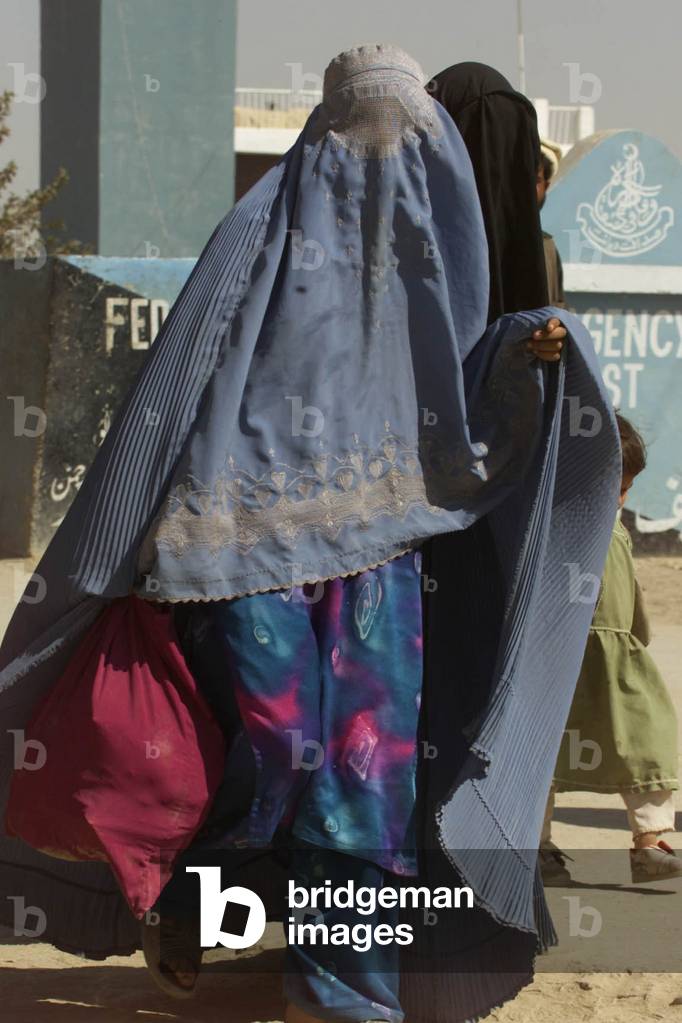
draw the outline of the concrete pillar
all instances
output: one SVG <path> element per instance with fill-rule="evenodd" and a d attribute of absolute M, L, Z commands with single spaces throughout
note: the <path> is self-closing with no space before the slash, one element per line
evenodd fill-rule
<path fill-rule="evenodd" d="M 206 0 L 194 5 L 182 0 L 43 0 L 41 20 L 42 55 L 41 72 L 48 88 L 41 109 L 41 167 L 43 184 L 52 179 L 59 165 L 67 168 L 72 180 L 49 210 L 49 218 L 60 217 L 67 223 L 67 236 L 90 243 L 102 255 L 179 257 L 196 255 L 222 215 L 231 207 L 234 192 L 233 109 L 235 62 L 236 0 Z"/>

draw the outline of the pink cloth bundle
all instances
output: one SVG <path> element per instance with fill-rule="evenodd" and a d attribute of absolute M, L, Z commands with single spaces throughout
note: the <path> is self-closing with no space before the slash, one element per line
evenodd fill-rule
<path fill-rule="evenodd" d="M 171 611 L 132 596 L 112 601 L 90 629 L 63 674 L 38 707 L 24 734 L 36 761 L 14 771 L 5 822 L 7 831 L 47 854 L 66 859 L 108 861 L 134 914 L 139 918 L 153 905 L 172 872 L 174 863 L 202 825 L 223 775 L 225 751 L 223 737 L 185 662 L 174 631 Z"/>

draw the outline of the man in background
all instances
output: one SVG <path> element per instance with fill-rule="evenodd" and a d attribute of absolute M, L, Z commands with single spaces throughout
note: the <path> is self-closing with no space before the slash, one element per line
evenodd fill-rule
<path fill-rule="evenodd" d="M 561 259 L 552 236 L 543 230 L 544 253 L 546 266 L 549 300 L 550 305 L 566 308 L 563 286 L 563 271 Z M 557 170 L 562 154 L 560 147 L 546 141 L 541 142 L 541 160 L 537 171 L 536 190 L 539 210 L 543 207 L 551 182 Z"/>

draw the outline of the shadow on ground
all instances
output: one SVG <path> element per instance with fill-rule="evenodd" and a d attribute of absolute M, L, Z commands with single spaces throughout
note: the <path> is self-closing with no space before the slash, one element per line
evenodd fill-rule
<path fill-rule="evenodd" d="M 601 829 L 616 830 L 627 830 L 627 818 L 625 809 L 615 808 L 594 808 L 588 807 L 556 806 L 552 820 L 563 824 Z M 682 831 L 682 812 L 677 812 L 676 817 L 676 832 Z"/>
<path fill-rule="evenodd" d="M 194 999 L 177 1001 L 156 990 L 140 956 L 130 960 L 138 965 L 99 965 L 49 969 L 0 969 L 0 997 L 4 1018 L 14 1023 L 126 1023 L 145 1020 L 178 1021 L 185 1023 L 263 1023 L 281 1020 L 284 1008 L 281 991 L 280 966 L 283 954 L 278 950 L 268 950 L 253 958 L 245 969 L 244 963 L 223 961 L 205 964 Z"/>

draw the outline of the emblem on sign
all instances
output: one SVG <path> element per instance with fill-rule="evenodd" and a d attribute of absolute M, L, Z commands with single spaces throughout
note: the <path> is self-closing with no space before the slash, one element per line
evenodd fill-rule
<path fill-rule="evenodd" d="M 577 210 L 577 220 L 585 237 L 595 248 L 612 257 L 625 258 L 641 254 L 658 246 L 665 238 L 674 221 L 674 209 L 669 206 L 661 206 L 656 198 L 661 191 L 662 185 L 644 185 L 645 171 L 636 145 L 629 143 L 623 146 L 623 159 L 613 165 L 611 178 L 598 194 L 593 204 L 581 203 Z"/>

